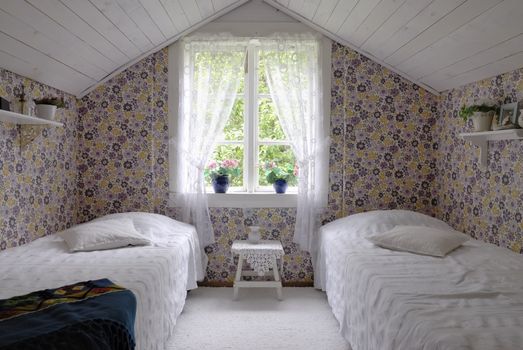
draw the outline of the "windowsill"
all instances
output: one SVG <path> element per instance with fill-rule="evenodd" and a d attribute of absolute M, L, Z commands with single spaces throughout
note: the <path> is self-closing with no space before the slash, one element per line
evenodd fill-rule
<path fill-rule="evenodd" d="M 281 194 L 257 192 L 259 193 L 233 192 L 224 194 L 216 193 L 207 193 L 208 203 L 209 207 L 228 208 L 293 208 L 297 206 L 297 193 L 289 193 Z M 176 193 L 170 193 L 170 205 L 175 207 L 179 206 L 176 202 Z"/>

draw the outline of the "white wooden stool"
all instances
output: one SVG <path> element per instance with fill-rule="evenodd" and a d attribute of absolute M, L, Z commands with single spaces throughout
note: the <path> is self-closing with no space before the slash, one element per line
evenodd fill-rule
<path fill-rule="evenodd" d="M 256 243 L 243 240 L 238 240 L 233 242 L 231 250 L 233 255 L 239 255 L 238 264 L 234 284 L 234 300 L 237 300 L 239 288 L 276 288 L 278 299 L 282 301 L 282 284 L 278 267 L 278 260 L 280 260 L 281 273 L 283 273 L 283 263 L 282 259 L 284 255 L 284 251 L 280 241 L 270 240 L 261 240 Z M 269 276 L 271 268 L 274 277 L 274 281 L 248 281 L 242 280 L 242 276 Z M 243 270 L 243 261 L 246 260 L 253 270 Z"/>

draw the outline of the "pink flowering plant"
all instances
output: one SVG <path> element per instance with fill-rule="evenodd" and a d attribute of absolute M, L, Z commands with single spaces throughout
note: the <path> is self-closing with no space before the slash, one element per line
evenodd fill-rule
<path fill-rule="evenodd" d="M 296 164 L 293 165 L 291 164 L 278 165 L 273 161 L 269 162 L 265 162 L 262 166 L 266 179 L 268 183 L 273 184 L 278 180 L 285 180 L 289 186 L 293 186 L 297 185 L 298 168 Z"/>
<path fill-rule="evenodd" d="M 213 160 L 209 162 L 204 172 L 205 176 L 214 179 L 220 176 L 225 176 L 236 177 L 240 175 L 240 165 L 238 160 L 234 159 L 226 159 L 221 161 Z"/>

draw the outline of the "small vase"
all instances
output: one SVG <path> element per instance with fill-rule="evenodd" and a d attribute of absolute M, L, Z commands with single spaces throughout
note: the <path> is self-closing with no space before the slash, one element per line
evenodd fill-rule
<path fill-rule="evenodd" d="M 260 232 L 259 234 L 260 227 L 256 226 L 251 226 L 247 228 L 249 229 L 248 236 L 248 241 L 252 243 L 258 243 L 260 240 Z"/>
<path fill-rule="evenodd" d="M 494 114 L 494 113 L 495 112 L 492 111 L 488 112 L 476 112 L 473 114 L 471 118 L 473 122 L 474 130 L 475 132 L 479 132 L 488 131 L 490 130 Z"/>
<path fill-rule="evenodd" d="M 278 194 L 282 194 L 286 192 L 288 186 L 287 181 L 282 179 L 278 179 L 273 183 L 273 187 Z"/>
<path fill-rule="evenodd" d="M 227 175 L 223 175 L 221 176 L 216 176 L 212 181 L 213 188 L 215 193 L 226 193 L 229 187 L 229 176 Z"/>

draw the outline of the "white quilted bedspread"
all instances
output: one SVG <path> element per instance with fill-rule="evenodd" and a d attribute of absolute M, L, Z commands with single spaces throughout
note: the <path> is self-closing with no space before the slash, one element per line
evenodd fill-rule
<path fill-rule="evenodd" d="M 171 335 L 178 316 L 181 312 L 185 302 L 187 289 L 196 288 L 196 279 L 203 277 L 202 262 L 197 260 L 200 256 L 199 246 L 195 232 L 185 229 L 160 238 L 156 237 L 154 245 L 142 247 L 132 247 L 102 251 L 69 253 L 63 240 L 56 235 L 44 237 L 25 245 L 0 252 L 0 300 L 42 289 L 53 288 L 80 281 L 107 278 L 118 284 L 131 290 L 137 298 L 137 314 L 135 326 L 137 349 L 148 350 L 164 350 Z M 180 223 L 181 226 L 193 227 Z"/>
<path fill-rule="evenodd" d="M 408 350 L 465 349 L 506 350 L 523 349 L 523 256 L 511 252 L 507 249 L 473 240 L 469 241 L 443 259 L 378 248 L 364 238 L 368 234 L 390 229 L 396 224 L 432 226 L 443 228 L 447 225 L 433 218 L 403 211 L 392 211 L 361 214 L 355 218 L 348 217 L 324 226 L 321 233 L 316 286 L 326 290 L 329 302 L 340 325 L 342 334 L 351 344 L 354 350 Z M 381 219 L 376 220 L 376 215 L 382 215 Z"/>

